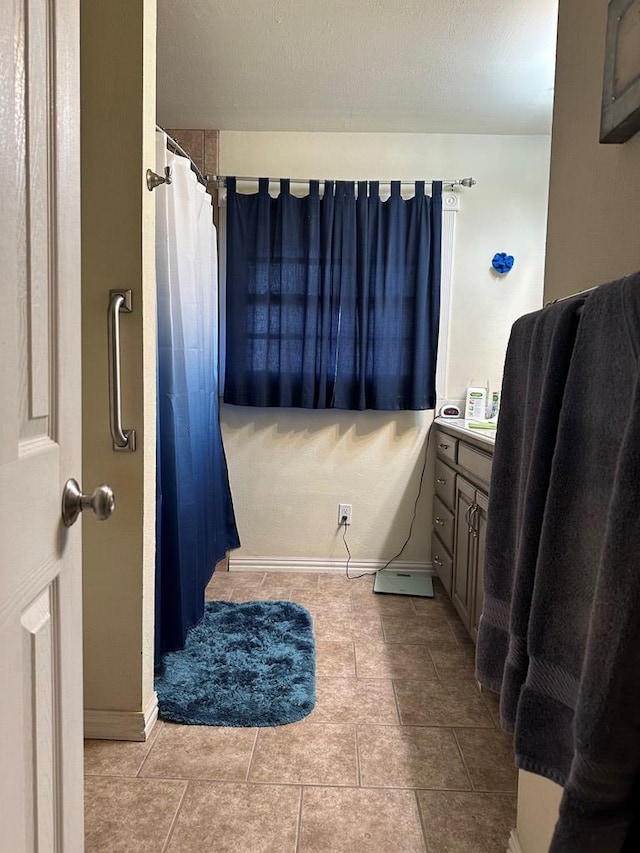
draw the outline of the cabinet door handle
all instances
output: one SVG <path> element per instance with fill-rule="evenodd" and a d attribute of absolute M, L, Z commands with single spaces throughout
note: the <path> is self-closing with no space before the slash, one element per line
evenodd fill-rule
<path fill-rule="evenodd" d="M 444 565 L 443 564 L 440 560 L 437 555 L 433 557 L 433 562 L 435 566 L 441 567 Z"/>
<path fill-rule="evenodd" d="M 445 526 L 446 522 L 443 520 L 438 516 L 436 516 L 435 519 L 434 518 L 436 524 L 440 526 Z"/>
<path fill-rule="evenodd" d="M 436 482 L 441 485 L 446 485 L 447 481 L 446 479 L 438 478 L 436 478 Z"/>
<path fill-rule="evenodd" d="M 473 508 L 473 504 L 470 504 L 467 509 L 464 516 L 466 525 L 467 525 L 468 530 L 468 534 L 471 534 L 472 531 L 470 519 L 470 515 Z"/>
<path fill-rule="evenodd" d="M 449 448 L 449 445 L 444 443 L 439 443 L 439 445 L 438 445 L 441 449 L 446 450 Z"/>
<path fill-rule="evenodd" d="M 470 521 L 470 531 L 475 539 L 478 537 L 478 531 L 475 524 L 476 515 L 479 508 L 477 503 L 474 503 L 471 508 Z"/>

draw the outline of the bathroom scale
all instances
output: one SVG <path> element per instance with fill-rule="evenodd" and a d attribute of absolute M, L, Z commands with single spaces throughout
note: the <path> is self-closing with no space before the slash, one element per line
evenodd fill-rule
<path fill-rule="evenodd" d="M 412 571 L 381 570 L 376 573 L 373 588 L 376 593 L 396 594 L 432 598 L 434 597 L 433 580 L 431 574 L 425 571 Z"/>

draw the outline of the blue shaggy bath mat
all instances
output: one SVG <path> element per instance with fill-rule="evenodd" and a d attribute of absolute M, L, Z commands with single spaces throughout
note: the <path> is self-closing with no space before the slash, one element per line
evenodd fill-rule
<path fill-rule="evenodd" d="M 315 647 L 311 617 L 304 607 L 285 601 L 263 601 L 244 603 L 213 601 L 206 603 L 204 617 L 189 633 L 184 650 L 164 654 L 155 682 L 161 719 L 181 723 L 222 726 L 265 727 L 281 725 L 299 720 L 308 715 L 315 706 Z"/>

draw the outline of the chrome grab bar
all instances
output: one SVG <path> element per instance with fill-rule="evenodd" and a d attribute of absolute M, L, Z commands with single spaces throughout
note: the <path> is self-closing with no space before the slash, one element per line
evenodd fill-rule
<path fill-rule="evenodd" d="M 135 430 L 125 430 L 122 426 L 121 399 L 120 327 L 119 322 L 119 316 L 121 312 L 128 313 L 132 312 L 131 290 L 111 290 L 108 308 L 108 332 L 110 411 L 110 427 L 114 451 L 134 452 L 136 448 L 136 439 Z"/>

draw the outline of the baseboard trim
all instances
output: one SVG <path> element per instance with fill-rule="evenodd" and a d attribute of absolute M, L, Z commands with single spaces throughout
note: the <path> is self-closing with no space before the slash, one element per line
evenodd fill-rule
<path fill-rule="evenodd" d="M 292 558 L 245 556 L 229 556 L 229 572 L 308 572 L 345 573 L 346 560 L 342 558 L 337 559 L 333 558 L 324 559 L 320 558 Z M 368 572 L 374 572 L 385 567 L 386 561 L 382 560 L 350 560 L 349 565 L 349 573 Z M 388 570 L 405 571 L 423 571 L 434 574 L 433 564 L 429 562 L 394 561 Z"/>
<path fill-rule="evenodd" d="M 146 741 L 158 718 L 158 699 L 154 690 L 152 697 L 144 711 L 118 711 L 91 709 L 84 709 L 84 738 L 89 739 L 99 739 L 133 741 Z"/>
<path fill-rule="evenodd" d="M 524 853 L 523 849 L 518 836 L 517 829 L 513 829 L 510 834 L 509 843 L 507 853 Z"/>

